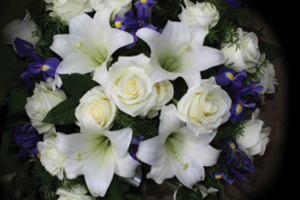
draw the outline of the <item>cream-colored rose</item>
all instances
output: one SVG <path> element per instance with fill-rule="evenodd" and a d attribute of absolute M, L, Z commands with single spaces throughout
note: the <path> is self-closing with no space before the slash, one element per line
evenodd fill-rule
<path fill-rule="evenodd" d="M 151 109 L 155 106 L 157 99 L 157 93 L 155 90 L 154 83 L 150 76 L 149 63 L 149 58 L 142 54 L 131 57 L 119 57 L 119 60 L 110 67 L 108 77 L 106 85 L 106 91 L 108 95 L 115 103 L 119 109 L 128 114 L 134 117 L 137 116 L 146 116 Z"/>
<path fill-rule="evenodd" d="M 105 129 L 109 129 L 111 126 L 115 116 L 117 110 L 116 106 L 113 101 L 111 101 L 108 97 L 105 92 L 105 89 L 101 86 L 96 86 L 89 91 L 80 99 L 80 103 L 78 107 L 76 108 L 75 113 L 76 118 L 79 120 L 79 124 L 85 119 L 84 115 L 90 115 L 101 127 Z"/>
<path fill-rule="evenodd" d="M 53 91 L 52 86 L 53 79 L 48 77 L 47 82 L 41 82 L 36 84 L 32 96 L 27 98 L 27 105 L 26 103 L 25 108 L 27 115 L 28 115 L 33 126 L 41 134 L 49 130 L 55 126 L 52 124 L 42 122 L 45 117 L 50 110 L 58 104 L 66 99 L 66 95 L 62 90 L 57 88 Z"/>
<path fill-rule="evenodd" d="M 218 85 L 216 83 L 214 77 L 201 81 L 201 84 L 197 84 L 189 89 L 185 95 L 181 98 L 177 105 L 178 109 L 178 115 L 181 120 L 187 123 L 188 126 L 194 130 L 197 135 L 200 134 L 212 133 L 216 129 L 222 124 L 226 122 L 229 119 L 230 115 L 231 100 L 227 93 Z"/>
<path fill-rule="evenodd" d="M 236 30 L 237 34 L 237 41 L 239 41 L 235 44 L 221 44 L 223 45 L 221 49 L 224 55 L 226 60 L 225 64 L 239 72 L 245 68 L 248 72 L 253 73 L 256 71 L 261 55 L 258 44 L 259 42 L 257 35 L 253 32 L 247 32 L 243 31 L 240 27 Z"/>
<path fill-rule="evenodd" d="M 220 16 L 218 11 L 214 5 L 208 2 L 199 3 L 199 2 L 194 3 L 188 0 L 183 1 L 185 2 L 186 8 L 182 7 L 182 11 L 179 16 L 180 20 L 185 23 L 190 27 L 195 26 L 199 26 L 207 30 L 216 26 L 219 20 Z"/>
<path fill-rule="evenodd" d="M 38 149 L 41 163 L 44 167 L 51 175 L 56 176 L 61 180 L 63 179 L 64 175 L 64 167 L 63 167 L 66 160 L 66 156 L 61 152 L 60 152 L 56 146 L 55 142 L 55 138 L 49 138 L 42 142 L 38 142 Z"/>
<path fill-rule="evenodd" d="M 49 15 L 52 17 L 59 17 L 64 21 L 67 23 L 73 18 L 83 13 L 92 11 L 92 8 L 90 4 L 90 0 L 45 0 L 46 3 L 48 3 L 48 5 L 47 9 L 51 11 Z"/>
<path fill-rule="evenodd" d="M 265 60 L 265 54 L 262 54 L 262 58 L 260 66 L 262 70 L 261 71 L 260 84 L 262 87 L 263 85 L 263 90 L 259 93 L 262 94 L 270 94 L 275 93 L 275 85 L 278 85 L 278 83 L 275 77 L 276 73 L 275 75 L 274 65 L 268 60 Z"/>
<path fill-rule="evenodd" d="M 157 116 L 159 110 L 165 105 L 173 98 L 174 94 L 174 88 L 171 82 L 167 80 L 165 80 L 154 84 L 155 89 L 157 93 L 157 100 L 155 105 L 154 108 L 151 109 L 147 116 L 150 118 Z"/>
<path fill-rule="evenodd" d="M 95 200 L 95 198 L 89 195 L 87 195 L 87 189 L 85 187 L 81 185 L 78 185 L 71 189 L 58 188 L 56 192 L 57 196 L 58 194 L 59 196 L 58 200 Z"/>
<path fill-rule="evenodd" d="M 23 20 L 17 19 L 11 22 L 7 25 L 4 27 L 3 32 L 4 43 L 7 44 L 13 45 L 15 52 L 16 50 L 14 43 L 15 39 L 18 38 L 25 40 L 29 42 L 34 46 L 38 43 L 41 38 L 41 33 L 38 29 L 38 27 L 34 21 L 32 21 L 31 16 L 28 10 L 26 10 L 26 14 Z"/>
<path fill-rule="evenodd" d="M 247 121 L 244 126 L 244 131 L 241 135 L 236 138 L 236 141 L 238 145 L 238 148 L 250 156 L 259 155 L 263 155 L 266 149 L 266 147 L 269 142 L 269 137 L 268 137 L 272 129 L 268 127 L 264 127 L 264 123 L 262 120 L 258 119 L 259 109 L 257 109 L 252 115 L 252 119 Z"/>

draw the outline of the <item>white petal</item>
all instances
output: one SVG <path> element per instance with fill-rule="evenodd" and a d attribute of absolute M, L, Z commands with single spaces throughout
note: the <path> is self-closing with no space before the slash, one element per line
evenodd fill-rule
<path fill-rule="evenodd" d="M 103 152 L 101 151 L 95 151 L 88 159 L 85 164 L 84 169 L 84 175 L 85 181 L 89 190 L 92 195 L 96 197 L 99 196 L 103 197 L 105 195 L 108 188 L 112 180 L 114 173 L 114 157 L 112 151 L 111 153 L 111 149 L 107 149 L 107 150 Z"/>
<path fill-rule="evenodd" d="M 66 172 L 66 177 L 69 179 L 74 179 L 78 177 L 79 176 L 84 174 L 84 168 L 85 160 L 79 160 L 67 159 L 67 160 L 64 164 L 64 168 Z"/>
<path fill-rule="evenodd" d="M 123 177 L 128 177 L 126 178 L 133 177 L 135 174 L 136 169 L 139 165 L 139 163 L 130 156 L 131 155 L 127 153 L 125 157 L 121 159 L 116 159 L 115 162 L 115 173 L 120 176 Z"/>
<path fill-rule="evenodd" d="M 74 18 L 70 21 L 69 29 L 70 35 L 70 39 L 73 45 L 78 47 L 82 46 L 87 51 L 95 56 L 100 53 L 104 52 L 100 52 L 104 46 L 104 40 L 103 33 L 105 30 L 101 29 L 101 26 L 94 20 L 86 14 L 83 14 L 79 16 Z"/>
<path fill-rule="evenodd" d="M 50 49 L 54 51 L 56 53 L 62 58 L 66 58 L 67 56 L 71 54 L 76 53 L 76 49 L 74 47 L 71 42 L 70 37 L 68 34 L 64 34 L 60 35 L 56 35 L 54 36 L 52 46 L 51 44 Z"/>
<path fill-rule="evenodd" d="M 136 155 L 138 159 L 150 165 L 161 164 L 163 159 L 163 147 L 165 140 L 165 138 L 163 137 L 157 136 L 152 138 L 141 142 L 139 146 L 138 151 Z"/>
<path fill-rule="evenodd" d="M 107 61 L 105 61 L 105 62 L 101 64 L 101 66 L 96 68 L 93 74 L 93 80 L 97 82 L 101 85 L 105 87 L 106 85 L 106 81 L 107 83 L 108 76 Z"/>
<path fill-rule="evenodd" d="M 127 153 L 129 146 L 131 142 L 132 136 L 132 129 L 130 128 L 124 128 L 124 129 L 116 131 L 112 131 L 108 132 L 105 134 L 110 140 L 112 146 L 117 155 L 115 155 L 119 158 L 124 158 L 124 157 Z"/>
<path fill-rule="evenodd" d="M 108 56 L 112 55 L 115 51 L 121 47 L 125 46 L 132 43 L 134 40 L 132 35 L 124 31 L 116 29 L 111 28 L 106 30 L 105 37 L 106 47 L 108 51 Z"/>
<path fill-rule="evenodd" d="M 176 176 L 182 184 L 191 189 L 192 189 L 193 185 L 198 182 L 204 180 L 205 174 L 204 167 L 199 165 L 191 164 L 186 168 L 185 169 L 180 161 L 173 155 L 171 163 L 172 167 L 173 170 Z"/>
<path fill-rule="evenodd" d="M 142 28 L 137 31 L 136 35 L 147 43 L 150 48 L 152 52 L 155 51 L 155 48 L 158 43 L 160 35 L 161 34 L 156 31 L 148 28 Z"/>
<path fill-rule="evenodd" d="M 225 62 L 225 60 L 222 52 L 221 51 L 210 47 L 203 46 L 196 49 L 194 49 L 189 53 L 183 55 L 180 59 L 181 65 L 180 72 L 185 73 L 193 73 L 203 71 L 210 68 L 221 64 Z"/>
<path fill-rule="evenodd" d="M 168 179 L 174 177 L 175 175 L 170 165 L 167 164 L 169 163 L 165 163 L 158 166 L 154 166 L 150 169 L 152 170 L 147 174 L 147 178 L 151 178 L 152 179 L 158 184 L 162 184 L 165 179 Z"/>
<path fill-rule="evenodd" d="M 161 35 L 157 49 L 156 48 L 158 57 L 163 52 L 168 49 L 173 51 L 173 52 L 177 53 L 177 51 L 181 49 L 190 43 L 190 33 L 188 28 L 186 24 L 179 22 L 168 21 Z"/>
<path fill-rule="evenodd" d="M 201 46 L 203 45 L 204 41 L 205 38 L 208 33 L 209 32 L 205 29 L 199 26 L 194 26 L 189 28 L 191 36 L 191 40 L 193 41 L 192 44 L 194 47 Z"/>
<path fill-rule="evenodd" d="M 193 86 L 201 83 L 201 74 L 196 72 L 195 73 L 183 74 L 181 76 L 185 81 L 188 86 L 188 88 L 192 88 Z"/>
<path fill-rule="evenodd" d="M 94 147 L 90 144 L 93 143 L 95 137 L 92 135 L 79 133 L 66 135 L 59 133 L 57 133 L 56 143 L 59 150 L 64 153 L 67 157 L 74 159 L 77 159 L 86 157 L 89 152 L 89 151 Z"/>
<path fill-rule="evenodd" d="M 77 53 L 69 55 L 66 57 L 64 59 L 59 65 L 57 69 L 57 73 L 60 74 L 70 74 L 74 73 L 85 74 L 93 71 L 94 70 L 98 67 L 99 67 L 98 63 L 94 61 L 91 57 L 83 53 L 79 52 L 80 53 Z"/>
<path fill-rule="evenodd" d="M 98 135 L 103 133 L 104 131 L 104 129 L 96 122 L 92 116 L 87 113 L 83 113 L 80 117 L 79 121 L 80 123 L 81 132 L 85 133 L 86 134 L 94 134 Z"/>
<path fill-rule="evenodd" d="M 175 130 L 176 130 L 184 126 L 184 122 L 180 120 L 177 116 L 177 110 L 174 104 L 169 104 L 171 105 L 165 106 L 163 107 L 161 111 L 160 118 L 159 130 L 159 134 L 168 134 Z"/>

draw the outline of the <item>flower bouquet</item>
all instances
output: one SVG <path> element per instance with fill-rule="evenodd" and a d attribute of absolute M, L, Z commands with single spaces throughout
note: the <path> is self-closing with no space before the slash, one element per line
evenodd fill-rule
<path fill-rule="evenodd" d="M 23 20 L 14 20 L 4 28 L 4 42 L 12 46 L 19 60 L 10 65 L 8 79 L 17 81 L 7 86 L 5 96 L 1 103 L 7 119 L 3 123 L 2 146 L 2 160 L 6 163 L 1 171 L 3 187 L 10 199 L 90 199 L 131 200 L 144 199 L 145 182 L 150 179 L 160 185 L 166 181 L 174 190 L 174 199 L 217 199 L 224 183 L 232 184 L 236 179 L 248 182 L 247 174 L 255 171 L 253 160 L 255 155 L 263 155 L 268 144 L 271 131 L 259 117 L 259 108 L 264 105 L 264 99 L 274 92 L 277 84 L 273 65 L 271 61 L 274 57 L 270 49 L 261 47 L 260 32 L 239 22 L 244 18 L 246 2 L 239 0 L 93 0 L 31 0 Z"/>

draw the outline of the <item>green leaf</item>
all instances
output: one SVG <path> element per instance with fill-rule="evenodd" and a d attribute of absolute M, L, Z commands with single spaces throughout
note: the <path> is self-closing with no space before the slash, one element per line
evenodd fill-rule
<path fill-rule="evenodd" d="M 176 194 L 176 200 L 200 200 L 204 199 L 202 198 L 202 194 L 199 192 L 197 192 L 188 188 L 184 187 L 186 186 L 181 186 L 178 190 Z"/>
<path fill-rule="evenodd" d="M 104 198 L 106 200 L 123 200 L 123 198 L 124 194 L 122 190 L 122 186 L 120 181 L 118 177 L 114 176 L 112 181 Z"/>
<path fill-rule="evenodd" d="M 63 83 L 64 91 L 65 91 L 70 95 L 73 97 L 77 97 L 79 99 L 88 91 L 97 85 L 99 85 L 94 81 L 93 81 L 91 76 L 87 74 L 88 75 L 76 74 L 72 74 L 70 75 L 60 75 L 61 78 Z"/>
<path fill-rule="evenodd" d="M 75 114 L 75 110 L 79 103 L 78 99 L 74 98 L 70 98 L 60 103 L 56 106 L 50 110 L 46 116 L 43 121 L 44 122 L 52 124 L 61 125 L 65 125 L 74 123 L 76 120 Z"/>

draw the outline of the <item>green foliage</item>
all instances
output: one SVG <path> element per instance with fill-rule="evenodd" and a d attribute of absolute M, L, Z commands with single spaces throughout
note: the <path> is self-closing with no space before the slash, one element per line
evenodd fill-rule
<path fill-rule="evenodd" d="M 46 116 L 43 120 L 43 122 L 53 124 L 60 125 L 64 125 L 71 124 L 75 123 L 76 119 L 75 114 L 75 110 L 79 103 L 80 102 L 76 99 L 74 98 L 70 98 L 60 103 L 49 111 Z"/>
<path fill-rule="evenodd" d="M 70 75 L 60 75 L 61 78 L 63 83 L 63 90 L 68 94 L 73 97 L 80 99 L 85 93 L 94 87 L 98 85 L 94 80 L 93 82 L 91 75 L 87 74 L 86 75 L 78 74 L 72 74 Z"/>
<path fill-rule="evenodd" d="M 37 25 L 40 32 L 41 33 L 37 32 L 35 33 L 38 34 L 42 33 L 43 34 L 38 36 L 42 36 L 41 40 L 38 43 L 35 48 L 35 51 L 40 55 L 44 57 L 51 57 L 55 55 L 49 48 L 53 41 L 53 36 L 57 34 L 67 33 L 68 29 L 68 27 L 66 23 L 62 21 L 59 17 L 53 17 L 49 16 L 49 11 L 47 11 L 46 6 L 47 8 L 47 4 L 45 1 L 41 0 L 30 0 L 30 5 L 29 3 L 28 9 L 31 15 L 32 19 Z"/>
<path fill-rule="evenodd" d="M 139 135 L 142 135 L 147 139 L 152 137 L 158 135 L 158 129 L 159 121 L 158 117 L 157 117 L 150 119 L 146 117 L 142 117 L 138 116 L 139 117 L 133 117 L 122 112 L 123 111 L 118 111 L 118 112 L 114 121 L 114 126 L 110 129 L 114 130 L 118 130 L 123 128 L 130 127 L 133 131 L 133 136 L 136 137 Z"/>
<path fill-rule="evenodd" d="M 230 137 L 233 138 L 237 138 L 237 136 L 242 135 L 242 134 L 244 130 L 244 125 L 245 121 L 240 121 L 233 123 L 229 121 L 228 122 L 222 125 L 218 128 L 218 131 L 216 136 L 212 142 L 212 145 L 216 147 L 216 148 L 220 148 L 220 146 L 222 146 L 224 141 L 226 141 L 226 139 Z"/>
<path fill-rule="evenodd" d="M 177 191 L 176 196 L 176 200 L 202 200 L 203 198 L 201 192 L 197 189 L 199 188 L 196 188 L 193 190 L 190 189 L 185 187 L 186 186 L 181 186 Z"/>

